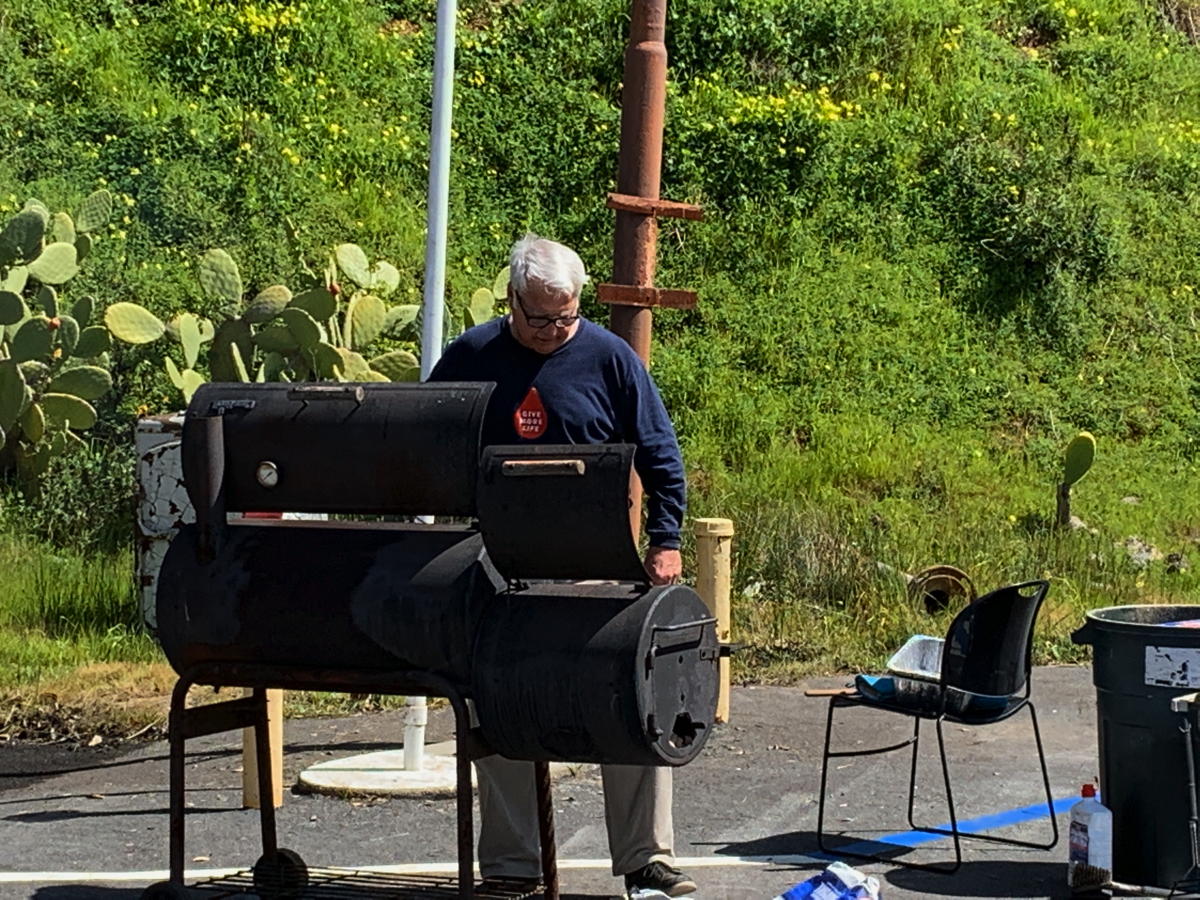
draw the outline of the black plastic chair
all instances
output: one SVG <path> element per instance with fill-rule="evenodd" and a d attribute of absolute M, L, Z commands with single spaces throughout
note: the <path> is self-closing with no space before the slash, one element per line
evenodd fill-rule
<path fill-rule="evenodd" d="M 940 677 L 931 691 L 917 699 L 871 700 L 859 693 L 837 694 L 830 697 L 822 763 L 817 835 L 819 849 L 832 855 L 892 863 L 901 866 L 950 874 L 958 870 L 963 858 L 943 733 L 943 721 L 976 727 L 1001 722 L 1026 707 L 1030 712 L 1052 830 L 1052 840 L 1045 844 L 990 835 L 971 834 L 971 838 L 1037 849 L 1054 848 L 1059 835 L 1035 707 L 1030 698 L 1031 648 L 1035 620 L 1050 585 L 1043 580 L 1003 587 L 976 599 L 958 614 L 947 631 L 941 658 Z M 901 749 L 912 745 L 907 821 L 913 830 L 953 837 L 955 861 L 952 867 L 912 862 L 825 847 L 824 820 L 829 759 L 873 755 Z M 854 706 L 868 707 L 914 718 L 914 735 L 901 743 L 865 750 L 829 751 L 835 710 Z M 913 819 L 913 812 L 921 720 L 934 720 L 951 824 L 950 829 L 917 826 Z M 967 695 L 987 695 L 993 704 L 974 704 Z"/>

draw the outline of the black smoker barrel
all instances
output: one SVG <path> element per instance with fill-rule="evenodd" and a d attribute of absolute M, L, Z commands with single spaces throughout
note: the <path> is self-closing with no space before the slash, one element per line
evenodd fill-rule
<path fill-rule="evenodd" d="M 1188 745 L 1180 731 L 1180 714 L 1171 710 L 1171 698 L 1200 689 L 1200 629 L 1169 624 L 1200 620 L 1200 606 L 1158 605 L 1133 605 L 1092 610 L 1086 614 L 1086 624 L 1072 635 L 1074 642 L 1093 645 L 1093 680 L 1096 687 L 1101 799 L 1113 815 L 1113 879 L 1125 883 L 1169 887 L 1187 874 L 1193 863 L 1189 833 Z"/>
<path fill-rule="evenodd" d="M 469 679 L 469 658 L 481 607 L 503 585 L 485 558 L 481 537 L 469 526 L 426 526 L 368 522 L 226 522 L 226 511 L 319 511 L 462 514 L 473 511 L 480 427 L 490 384 L 388 384 L 368 385 L 208 384 L 194 394 L 184 424 L 183 457 L 186 484 L 197 513 L 197 524 L 184 528 L 172 543 L 161 570 L 157 600 L 159 639 L 176 671 L 197 663 L 246 663 L 354 670 L 416 668 L 443 675 L 462 685 Z M 404 633 L 402 654 L 388 638 L 398 629 Z"/>
<path fill-rule="evenodd" d="M 513 758 L 627 764 L 683 765 L 700 753 L 714 722 L 719 671 L 715 622 L 694 590 L 683 586 L 650 587 L 629 528 L 628 492 L 634 449 L 631 445 L 490 447 L 480 452 L 480 429 L 492 384 L 209 384 L 196 391 L 185 419 L 182 447 L 185 479 L 198 519 L 173 541 L 159 577 L 158 630 L 165 652 L 178 672 L 199 664 L 309 667 L 337 680 L 336 673 L 414 671 L 436 675 L 476 702 L 482 737 L 494 750 Z M 292 522 L 230 521 L 227 512 L 248 510 L 473 517 L 476 522 L 434 525 L 366 521 Z"/>
<path fill-rule="evenodd" d="M 486 607 L 476 646 L 472 690 L 482 730 L 496 751 L 509 758 L 634 763 L 649 765 L 682 765 L 699 754 L 712 728 L 718 694 L 720 649 L 714 619 L 699 596 L 687 586 L 650 587 L 629 528 L 628 487 L 634 450 L 632 445 L 542 446 L 486 447 L 480 465 L 478 499 L 481 527 L 491 560 L 512 587 Z M 530 585 L 531 579 L 559 579 Z"/>
<path fill-rule="evenodd" d="M 162 566 L 157 604 L 159 638 L 169 662 L 179 672 L 194 664 L 250 662 L 285 666 L 298 664 L 320 669 L 393 670 L 402 667 L 429 671 L 462 685 L 470 678 L 471 650 L 483 607 L 503 586 L 484 554 L 481 536 L 463 527 L 311 522 L 231 524 L 212 562 L 200 563 L 197 527 L 189 524 L 174 539 Z"/>
<path fill-rule="evenodd" d="M 473 688 L 478 717 L 492 747 L 510 759 L 615 760 L 646 765 L 681 765 L 695 758 L 712 728 L 718 688 L 717 669 L 720 652 L 712 619 L 700 596 L 685 586 L 659 586 L 639 595 L 627 586 L 543 584 L 502 596 L 487 608 L 476 647 Z"/>

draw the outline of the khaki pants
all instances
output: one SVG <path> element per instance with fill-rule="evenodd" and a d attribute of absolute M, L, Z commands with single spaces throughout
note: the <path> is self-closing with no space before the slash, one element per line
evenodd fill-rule
<path fill-rule="evenodd" d="M 492 755 L 476 761 L 481 823 L 478 851 L 480 870 L 484 877 L 538 878 L 541 874 L 536 797 L 533 764 Z M 668 767 L 606 765 L 601 767 L 605 802 L 605 813 L 613 875 L 625 875 L 655 860 L 673 865 L 672 774 Z"/>

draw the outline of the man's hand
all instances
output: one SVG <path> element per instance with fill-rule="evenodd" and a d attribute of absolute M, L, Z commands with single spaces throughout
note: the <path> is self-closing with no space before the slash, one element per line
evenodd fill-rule
<path fill-rule="evenodd" d="M 671 584 L 679 581 L 682 569 L 681 553 L 678 549 L 651 546 L 648 550 L 644 562 L 644 566 L 650 577 L 651 583 L 656 585 Z"/>

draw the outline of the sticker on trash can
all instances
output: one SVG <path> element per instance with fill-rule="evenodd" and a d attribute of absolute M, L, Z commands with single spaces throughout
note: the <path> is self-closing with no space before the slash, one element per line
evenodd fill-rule
<path fill-rule="evenodd" d="M 1145 651 L 1145 670 L 1144 681 L 1145 685 L 1187 688 L 1200 687 L 1200 648 L 1185 648 L 1146 646 Z"/>

